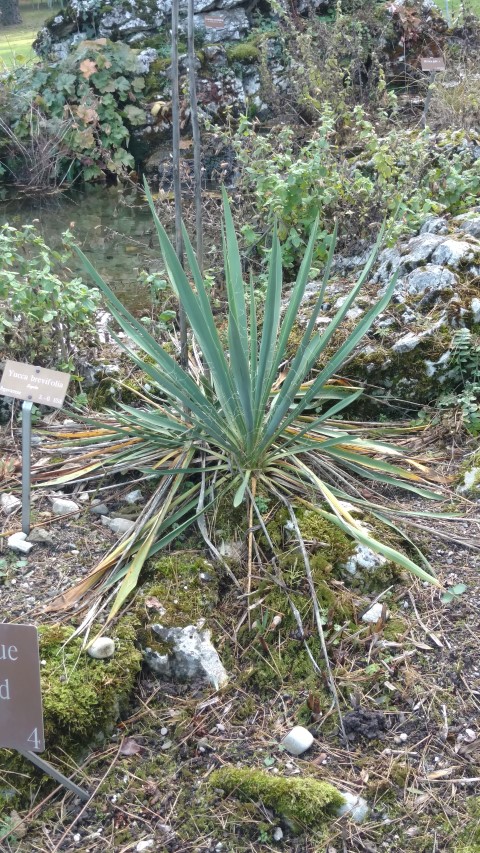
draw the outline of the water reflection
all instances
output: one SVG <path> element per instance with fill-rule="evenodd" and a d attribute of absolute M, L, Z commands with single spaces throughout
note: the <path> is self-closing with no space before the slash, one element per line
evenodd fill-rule
<path fill-rule="evenodd" d="M 142 270 L 153 272 L 161 269 L 158 246 L 149 209 L 141 193 L 134 188 L 124 188 L 118 186 L 88 185 L 84 189 L 25 196 L 17 191 L 0 188 L 0 224 L 8 223 L 17 227 L 34 222 L 48 245 L 59 247 L 61 233 L 69 227 L 76 236 L 78 244 L 120 299 L 137 314 L 150 303 L 147 289 L 138 286 L 138 273 Z M 86 282 L 88 277 L 78 263 L 78 270 Z M 74 258 L 71 266 L 77 271 Z"/>

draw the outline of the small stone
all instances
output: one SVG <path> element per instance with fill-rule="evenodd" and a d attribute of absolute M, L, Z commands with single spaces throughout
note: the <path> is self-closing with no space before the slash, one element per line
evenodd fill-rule
<path fill-rule="evenodd" d="M 13 534 L 7 539 L 7 546 L 13 550 L 26 554 L 27 554 L 31 551 L 35 544 L 26 541 L 28 535 L 22 532 L 18 532 Z"/>
<path fill-rule="evenodd" d="M 108 515 L 109 511 L 107 505 L 103 503 L 98 503 L 100 504 L 93 505 L 91 506 L 90 511 L 92 514 L 101 516 Z"/>
<path fill-rule="evenodd" d="M 38 528 L 34 528 L 30 533 L 27 538 L 27 542 L 32 543 L 36 543 L 43 544 L 47 545 L 52 543 L 53 539 L 51 532 L 46 529 L 40 527 Z"/>
<path fill-rule="evenodd" d="M 276 827 L 273 832 L 273 840 L 277 842 L 281 841 L 283 839 L 283 835 L 284 835 L 282 830 L 280 827 Z"/>
<path fill-rule="evenodd" d="M 124 501 L 130 505 L 134 505 L 144 500 L 141 490 L 137 489 L 137 490 L 132 491 L 125 495 Z"/>
<path fill-rule="evenodd" d="M 376 624 L 382 616 L 383 606 L 381 602 L 376 602 L 364 613 L 362 617 L 362 621 L 371 624 Z M 388 618 L 388 612 L 387 610 L 386 618 Z"/>
<path fill-rule="evenodd" d="M 169 739 L 168 739 L 164 741 L 161 746 L 161 749 L 165 751 L 171 748 L 173 742 Z"/>
<path fill-rule="evenodd" d="M 160 733 L 162 736 L 166 736 L 168 733 L 168 728 L 166 727 L 162 727 L 160 731 Z"/>
<path fill-rule="evenodd" d="M 408 735 L 405 733 L 400 733 L 399 738 L 401 743 L 402 742 L 406 742 L 408 739 Z"/>
<path fill-rule="evenodd" d="M 111 658 L 115 652 L 115 644 L 114 640 L 106 636 L 102 636 L 95 639 L 87 649 L 88 653 L 92 658 L 99 659 L 104 659 Z"/>
<path fill-rule="evenodd" d="M 0 504 L 2 509 L 6 515 L 9 515 L 21 507 L 22 504 L 20 499 L 13 495 L 5 493 L 3 493 L 0 498 Z"/>
<path fill-rule="evenodd" d="M 135 849 L 138 853 L 142 853 L 142 851 L 152 850 L 154 846 L 154 839 L 146 839 L 138 842 Z"/>
<path fill-rule="evenodd" d="M 368 805 L 365 799 L 359 795 L 355 795 L 349 792 L 341 791 L 341 793 L 345 800 L 345 802 L 337 811 L 338 816 L 347 816 L 356 823 L 362 823 L 368 815 L 369 809 Z"/>
<path fill-rule="evenodd" d="M 208 682 L 218 690 L 228 682 L 228 675 L 211 641 L 210 631 L 203 629 L 202 619 L 196 626 L 176 627 L 167 628 L 159 624 L 152 625 L 152 630 L 165 643 L 172 647 L 168 654 L 164 655 L 147 648 L 144 654 L 145 663 L 157 674 L 185 683 L 199 680 Z"/>
<path fill-rule="evenodd" d="M 474 323 L 480 323 L 480 298 L 474 297 L 471 302 L 472 319 Z"/>
<path fill-rule="evenodd" d="M 310 731 L 302 726 L 296 726 L 282 739 L 282 744 L 289 753 L 295 756 L 299 756 L 312 746 L 314 739 Z"/>
<path fill-rule="evenodd" d="M 71 500 L 63 498 L 55 498 L 52 503 L 52 508 L 53 514 L 58 516 L 73 513 L 79 513 L 79 508 L 78 504 Z"/>
<path fill-rule="evenodd" d="M 432 256 L 433 262 L 440 265 L 448 265 L 456 268 L 468 261 L 473 259 L 474 254 L 473 249 L 471 244 L 467 242 L 453 239 L 447 239 L 439 246 L 435 250 Z"/>
<path fill-rule="evenodd" d="M 107 516 L 102 516 L 102 524 L 110 528 L 114 533 L 122 535 L 129 532 L 134 526 L 135 522 L 131 520 L 118 517 L 112 519 Z"/>

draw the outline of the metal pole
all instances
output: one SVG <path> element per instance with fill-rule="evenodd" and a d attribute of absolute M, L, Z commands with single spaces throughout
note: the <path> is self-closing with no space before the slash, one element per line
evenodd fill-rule
<path fill-rule="evenodd" d="M 450 27 L 451 24 L 449 6 L 449 0 L 445 0 L 446 18 L 448 26 Z"/>
<path fill-rule="evenodd" d="M 36 754 L 30 751 L 26 751 L 20 749 L 16 750 L 25 758 L 34 764 L 45 773 L 76 794 L 81 800 L 85 802 L 89 800 L 91 795 L 57 770 L 47 762 Z"/>
<path fill-rule="evenodd" d="M 22 407 L 22 530 L 27 536 L 30 532 L 30 499 L 31 477 L 31 417 L 33 401 L 24 401 Z"/>

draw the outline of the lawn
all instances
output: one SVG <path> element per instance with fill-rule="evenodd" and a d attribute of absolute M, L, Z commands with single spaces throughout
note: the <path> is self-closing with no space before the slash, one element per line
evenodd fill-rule
<path fill-rule="evenodd" d="M 42 26 L 45 20 L 54 13 L 54 9 L 43 8 L 39 9 L 25 8 L 21 6 L 22 24 L 14 26 L 0 28 L 0 70 L 3 66 L 8 67 L 27 62 L 31 62 L 35 56 L 32 45 L 38 31 Z"/>
<path fill-rule="evenodd" d="M 449 15 L 452 21 L 460 15 L 462 15 L 464 7 L 466 12 L 472 12 L 480 17 L 480 0 L 436 0 L 437 4 L 444 13 L 448 4 Z"/>

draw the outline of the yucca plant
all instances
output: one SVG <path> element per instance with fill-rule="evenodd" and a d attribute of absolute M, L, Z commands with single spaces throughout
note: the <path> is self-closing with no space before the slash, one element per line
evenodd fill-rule
<path fill-rule="evenodd" d="M 252 518 L 267 532 L 255 503 L 256 493 L 269 494 L 287 507 L 297 533 L 295 507 L 311 506 L 353 538 L 433 584 L 437 583 L 425 561 L 420 565 L 379 540 L 351 514 L 352 503 L 396 526 L 402 511 L 372 496 L 382 486 L 408 489 L 425 498 L 441 497 L 427 485 L 434 478 L 424 464 L 407 456 L 403 448 L 386 442 L 385 424 L 361 429 L 337 417 L 362 391 L 334 380 L 334 375 L 387 305 L 395 285 L 395 277 L 336 351 L 331 342 L 373 268 L 382 232 L 358 280 L 330 323 L 319 329 L 317 322 L 329 277 L 335 243 L 333 239 L 322 282 L 296 353 L 285 369 L 287 346 L 305 291 L 318 229 L 315 225 L 286 308 L 282 311 L 282 255 L 276 231 L 273 235 L 262 323 L 257 323 L 254 289 L 243 280 L 241 259 L 228 200 L 224 192 L 224 254 L 228 312 L 228 346 L 222 345 L 206 289 L 186 229 L 183 233 L 191 278 L 186 275 L 156 214 L 148 186 L 146 190 L 170 284 L 184 308 L 191 328 L 194 355 L 187 372 L 128 312 L 78 248 L 78 256 L 102 292 L 113 316 L 127 336 L 116 340 L 155 387 L 155 393 L 140 394 L 139 406 L 119 405 L 119 410 L 98 416 L 85 430 L 63 435 L 56 451 L 70 455 L 59 471 L 46 471 L 51 485 L 99 478 L 135 470 L 155 484 L 155 490 L 134 527 L 82 582 L 62 595 L 54 606 L 64 608 L 107 596 L 113 599 L 109 618 L 114 616 L 135 587 L 145 559 L 168 545 L 195 520 L 216 557 L 220 555 L 208 536 L 204 519 L 206 509 L 227 495 L 234 506 L 246 504 L 250 559 L 252 554 Z"/>

